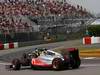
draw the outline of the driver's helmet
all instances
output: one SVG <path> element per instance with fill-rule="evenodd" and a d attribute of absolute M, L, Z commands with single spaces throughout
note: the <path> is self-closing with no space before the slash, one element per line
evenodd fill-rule
<path fill-rule="evenodd" d="M 47 50 L 46 51 L 45 49 L 44 54 L 47 55 Z"/>
<path fill-rule="evenodd" d="M 41 53 L 41 55 L 47 55 L 47 50 L 43 50 Z"/>
<path fill-rule="evenodd" d="M 32 51 L 32 54 L 36 53 L 34 54 L 39 55 L 38 49 L 36 47 L 34 51 Z"/>
<path fill-rule="evenodd" d="M 45 51 L 47 51 L 47 49 L 45 48 L 42 49 Z"/>

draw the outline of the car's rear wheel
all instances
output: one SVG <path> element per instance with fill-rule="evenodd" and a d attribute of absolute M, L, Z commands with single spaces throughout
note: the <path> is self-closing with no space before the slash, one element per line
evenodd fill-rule
<path fill-rule="evenodd" d="M 20 60 L 16 58 L 17 59 L 13 59 L 12 62 L 12 69 L 15 70 L 20 70 L 21 66 Z"/>
<path fill-rule="evenodd" d="M 59 58 L 55 58 L 52 62 L 52 68 L 55 70 L 61 70 L 62 64 L 62 60 Z"/>
<path fill-rule="evenodd" d="M 80 64 L 81 64 L 81 60 L 80 59 L 76 59 L 78 60 L 75 60 L 75 64 L 73 68 L 79 68 Z"/>
<path fill-rule="evenodd" d="M 70 66 L 69 67 L 73 69 L 79 68 L 81 61 L 73 58 L 71 58 L 70 61 Z"/>

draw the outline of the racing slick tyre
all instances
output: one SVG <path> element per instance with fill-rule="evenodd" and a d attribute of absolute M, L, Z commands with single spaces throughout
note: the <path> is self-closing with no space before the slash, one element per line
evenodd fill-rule
<path fill-rule="evenodd" d="M 75 61 L 75 65 L 72 67 L 75 69 L 79 68 L 80 64 L 81 64 L 81 60 L 80 59 L 76 59 Z"/>
<path fill-rule="evenodd" d="M 21 58 L 21 61 L 20 61 L 23 67 L 24 66 L 29 66 L 30 64 L 30 60 L 27 54 L 25 53 L 24 53 Z"/>
<path fill-rule="evenodd" d="M 12 62 L 12 69 L 15 70 L 20 70 L 21 66 L 20 60 L 16 58 L 17 59 L 13 59 Z"/>
<path fill-rule="evenodd" d="M 81 62 L 79 58 L 79 60 L 77 60 L 73 58 L 71 58 L 70 61 L 70 66 L 69 67 L 73 69 L 75 69 L 79 68 Z"/>
<path fill-rule="evenodd" d="M 52 68 L 55 70 L 61 70 L 62 66 L 62 60 L 59 58 L 55 58 L 52 62 Z"/>

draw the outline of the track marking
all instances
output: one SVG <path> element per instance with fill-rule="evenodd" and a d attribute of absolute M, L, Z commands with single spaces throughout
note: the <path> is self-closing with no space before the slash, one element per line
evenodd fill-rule
<path fill-rule="evenodd" d="M 85 57 L 87 58 L 82 58 L 85 59 L 96 59 L 98 57 Z"/>
<path fill-rule="evenodd" d="M 83 67 L 91 67 L 100 66 L 100 64 L 83 64 L 79 66 Z"/>
<path fill-rule="evenodd" d="M 94 59 L 100 59 L 100 58 L 96 57 L 79 57 L 82 59 L 91 59 L 89 60 Z"/>
<path fill-rule="evenodd" d="M 11 63 L 4 62 L 0 62 L 0 65 L 11 65 Z"/>

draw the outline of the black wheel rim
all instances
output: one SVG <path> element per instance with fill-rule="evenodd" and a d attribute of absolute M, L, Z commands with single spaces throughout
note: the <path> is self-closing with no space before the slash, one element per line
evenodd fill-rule
<path fill-rule="evenodd" d="M 58 69 L 59 66 L 58 65 L 59 62 L 58 61 L 54 61 L 53 63 L 53 67 L 54 69 Z"/>

